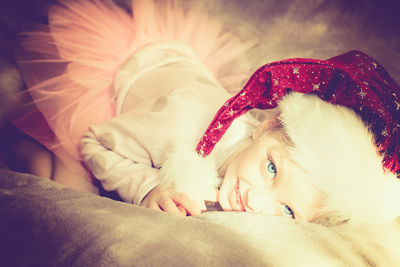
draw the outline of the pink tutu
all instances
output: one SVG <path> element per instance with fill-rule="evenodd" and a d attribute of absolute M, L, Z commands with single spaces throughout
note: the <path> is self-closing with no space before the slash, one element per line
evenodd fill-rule
<path fill-rule="evenodd" d="M 158 42 L 177 41 L 187 43 L 215 75 L 218 81 L 228 90 L 238 90 L 241 83 L 250 73 L 242 61 L 235 60 L 254 44 L 253 40 L 240 40 L 231 33 L 224 30 L 222 23 L 199 6 L 199 1 L 174 1 L 132 0 L 132 13 L 109 0 L 70 0 L 51 7 L 49 13 L 49 25 L 40 25 L 34 32 L 23 32 L 22 49 L 18 55 L 18 63 L 34 104 L 27 107 L 20 117 L 13 121 L 22 130 L 43 144 L 65 162 L 71 169 L 83 175 L 88 176 L 82 165 L 79 150 L 79 141 L 90 125 L 97 124 L 115 115 L 115 110 L 110 93 L 114 77 L 119 68 L 135 51 L 148 44 Z"/>

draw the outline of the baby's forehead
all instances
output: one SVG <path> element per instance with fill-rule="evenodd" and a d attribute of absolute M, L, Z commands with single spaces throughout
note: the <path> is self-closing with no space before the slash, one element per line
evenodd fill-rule
<path fill-rule="evenodd" d="M 282 127 L 277 127 L 267 131 L 259 137 L 259 145 L 264 146 L 273 146 L 277 148 L 285 149 L 285 150 L 290 147 L 294 147 L 290 139 Z"/>

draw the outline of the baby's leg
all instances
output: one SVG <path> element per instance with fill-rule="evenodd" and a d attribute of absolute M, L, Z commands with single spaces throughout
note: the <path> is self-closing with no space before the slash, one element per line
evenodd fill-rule
<path fill-rule="evenodd" d="M 92 183 L 84 177 L 79 176 L 81 175 L 76 174 L 67 167 L 57 156 L 53 155 L 53 168 L 52 179 L 57 182 L 66 186 L 80 191 L 90 192 L 95 194 L 99 194 L 99 190 L 97 186 Z"/>
<path fill-rule="evenodd" d="M 51 179 L 57 182 L 78 190 L 90 192 L 98 194 L 98 188 L 87 179 L 75 174 L 71 171 L 50 151 L 30 137 L 24 134 L 10 123 L 6 118 L 18 118 L 20 114 L 26 114 L 24 108 L 28 103 L 32 103 L 32 100 L 28 94 L 20 94 L 25 88 L 18 70 L 15 64 L 12 60 L 8 60 L 0 55 L 0 161 L 6 165 L 12 170 L 19 172 L 28 173 L 44 178 Z"/>
<path fill-rule="evenodd" d="M 12 170 L 32 174 L 41 178 L 50 179 L 66 186 L 77 190 L 99 194 L 98 188 L 87 179 L 76 174 L 64 165 L 62 161 L 50 151 L 40 144 L 31 138 L 23 134 L 16 128 L 6 121 L 0 124 L 0 133 L 4 138 L 0 138 L 1 155 L 0 155 L 3 162 Z"/>
<path fill-rule="evenodd" d="M 0 139 L 1 161 L 5 164 L 12 170 L 19 172 L 30 173 L 41 177 L 50 179 L 52 170 L 52 164 L 51 153 L 41 145 L 29 137 L 24 134 L 5 119 L 0 120 L 0 134 L 2 138 Z"/>
<path fill-rule="evenodd" d="M 43 178 L 51 179 L 52 175 L 53 161 L 52 157 L 52 153 L 42 146 L 34 141 L 27 138 L 22 138 L 24 139 L 18 140 L 11 148 L 14 150 L 9 154 L 12 158 L 9 158 L 9 166 L 10 168 L 20 172 L 29 173 L 37 176 Z"/>

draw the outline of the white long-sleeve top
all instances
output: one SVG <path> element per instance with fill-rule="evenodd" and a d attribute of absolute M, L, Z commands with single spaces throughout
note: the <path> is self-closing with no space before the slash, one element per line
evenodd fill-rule
<path fill-rule="evenodd" d="M 230 96 L 216 80 L 207 68 L 197 60 L 191 49 L 184 45 L 173 43 L 167 43 L 148 46 L 132 56 L 124 65 L 116 76 L 114 93 L 116 100 L 118 115 L 98 125 L 92 125 L 81 141 L 81 153 L 86 164 L 105 189 L 111 191 L 116 191 L 124 201 L 136 204 L 140 204 L 149 191 L 161 183 L 160 168 L 165 161 L 168 153 L 176 144 L 183 143 L 193 144 L 193 150 L 217 111 Z"/>

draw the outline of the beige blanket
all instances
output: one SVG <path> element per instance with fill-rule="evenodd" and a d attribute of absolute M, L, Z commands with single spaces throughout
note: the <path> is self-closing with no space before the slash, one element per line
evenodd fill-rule
<path fill-rule="evenodd" d="M 278 217 L 269 217 L 258 214 L 225 212 L 210 212 L 197 217 L 184 217 L 158 212 L 105 198 L 68 189 L 51 181 L 2 169 L 0 175 L 0 266 L 7 266 L 366 266 L 400 266 L 400 221 L 392 224 L 352 228 L 346 227 L 328 228 L 313 224 L 299 222 Z"/>

